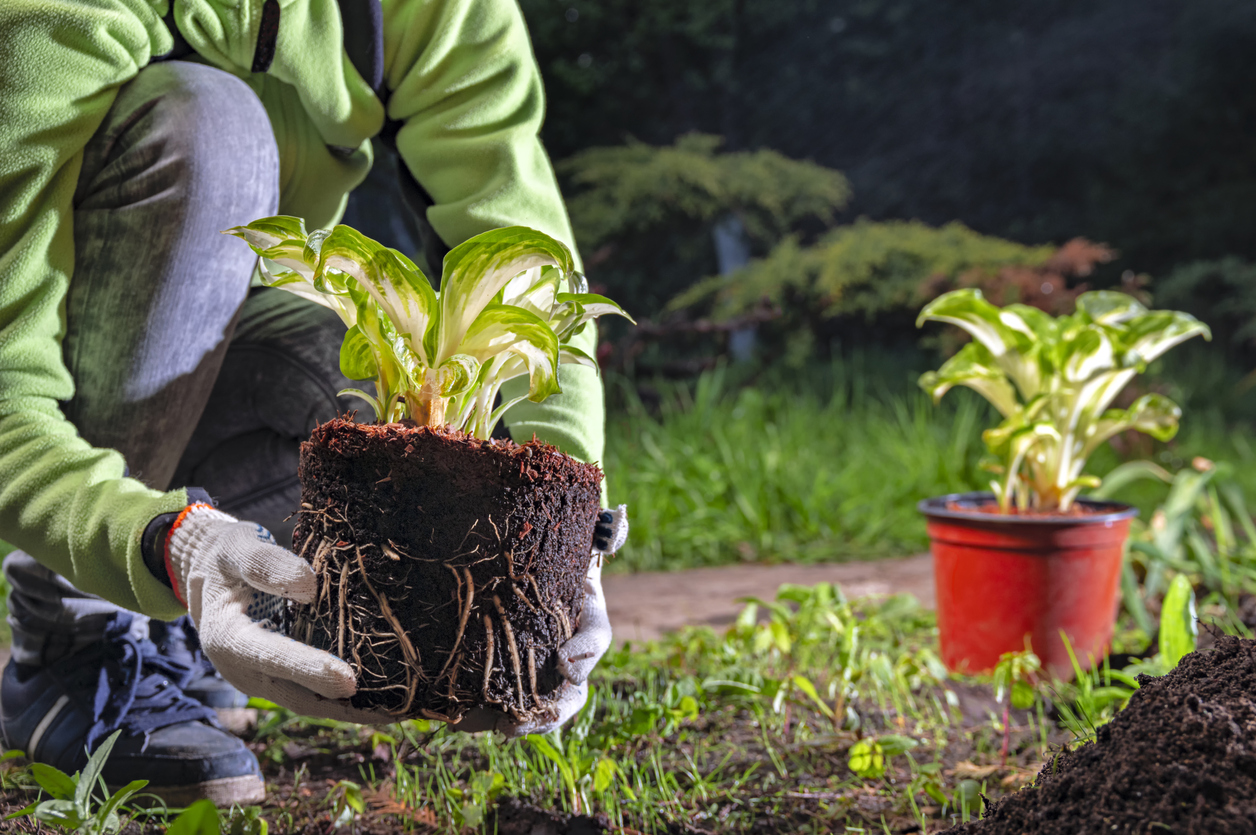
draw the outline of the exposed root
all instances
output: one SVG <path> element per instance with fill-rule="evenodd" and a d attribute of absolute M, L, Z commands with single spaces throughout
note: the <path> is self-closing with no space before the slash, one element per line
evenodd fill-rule
<path fill-rule="evenodd" d="M 537 686 L 536 665 L 534 647 L 528 646 L 528 667 L 530 686 L 530 691 L 537 704 L 541 703 L 542 699 L 537 690 Z"/>
<path fill-rule="evenodd" d="M 519 654 L 511 625 L 498 596 L 494 595 L 493 600 L 494 605 L 501 618 L 513 667 L 519 706 L 526 704 L 522 680 L 522 674 Z"/>
<path fill-rule="evenodd" d="M 364 584 L 380 606 L 380 613 L 393 629 L 400 644 L 405 661 L 407 682 L 406 683 L 407 696 L 403 707 L 389 712 L 401 715 L 408 713 L 413 705 L 418 689 L 419 677 L 423 675 L 419 656 L 406 631 L 393 613 L 387 598 L 378 593 L 365 566 L 361 548 L 356 548 L 357 561 L 362 573 Z"/>
<path fill-rule="evenodd" d="M 447 658 L 436 678 L 438 680 L 445 674 L 460 646 L 470 614 L 474 598 L 475 586 L 469 569 L 464 566 L 463 571 L 465 576 L 467 592 L 461 611 L 457 635 Z M 463 583 L 456 570 L 451 566 L 447 566 L 458 581 L 458 592 L 460 597 Z"/>
<path fill-rule="evenodd" d="M 345 657 L 344 646 L 346 623 L 347 580 L 350 569 L 350 565 L 346 562 L 341 565 L 338 596 L 339 602 L 339 612 L 337 645 L 338 649 L 337 656 L 342 659 Z"/>
<path fill-rule="evenodd" d="M 512 581 L 510 585 L 513 592 L 532 612 L 537 612 L 538 610 L 536 606 L 529 600 L 519 586 L 515 585 Z"/>
<path fill-rule="evenodd" d="M 563 641 L 569 640 L 573 632 L 570 624 L 560 605 L 551 607 L 546 602 L 540 591 L 539 587 L 534 576 L 528 575 L 529 580 L 537 597 L 538 604 L 549 614 L 553 617 L 562 630 L 563 637 Z"/>
<path fill-rule="evenodd" d="M 486 656 L 482 689 L 482 698 L 485 703 L 501 704 L 500 700 L 493 698 L 489 695 L 489 685 L 493 670 L 495 650 L 494 632 L 491 618 L 488 614 L 484 614 L 483 619 L 486 635 Z"/>

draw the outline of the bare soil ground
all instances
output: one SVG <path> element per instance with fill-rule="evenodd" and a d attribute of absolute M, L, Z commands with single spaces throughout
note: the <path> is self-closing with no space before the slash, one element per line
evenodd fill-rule
<path fill-rule="evenodd" d="M 603 583 L 615 641 L 645 642 L 685 626 L 707 625 L 718 629 L 732 624 L 744 604 L 737 599 L 751 596 L 771 601 L 782 584 L 814 585 L 825 581 L 839 585 L 847 597 L 909 593 L 931 610 L 935 604 L 931 556 L 925 554 L 910 557 L 830 564 L 790 565 L 743 565 L 692 569 L 683 571 L 603 575 Z"/>

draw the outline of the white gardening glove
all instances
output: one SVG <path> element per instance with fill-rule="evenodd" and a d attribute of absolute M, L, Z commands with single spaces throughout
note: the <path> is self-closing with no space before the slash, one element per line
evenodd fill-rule
<path fill-rule="evenodd" d="M 264 698 L 300 714 L 357 723 L 384 723 L 394 721 L 392 716 L 354 708 L 346 700 L 356 692 L 355 674 L 349 664 L 331 654 L 313 648 L 277 633 L 274 624 L 286 598 L 301 603 L 314 602 L 317 579 L 307 562 L 280 546 L 262 525 L 240 521 L 205 504 L 193 504 L 182 513 L 168 534 L 166 556 L 168 573 L 176 595 L 187 606 L 205 654 L 227 681 L 248 695 Z"/>
<path fill-rule="evenodd" d="M 460 722 L 452 726 L 456 730 L 471 732 L 490 730 L 501 732 L 508 738 L 516 738 L 531 734 L 544 734 L 564 724 L 585 705 L 588 695 L 587 679 L 592 670 L 611 645 L 612 634 L 601 582 L 601 574 L 604 557 L 617 551 L 626 541 L 628 530 L 626 506 L 621 505 L 613 510 L 602 510 L 595 526 L 593 555 L 585 583 L 585 600 L 577 631 L 559 649 L 558 670 L 566 680 L 560 688 L 555 702 L 556 714 L 550 721 L 535 720 L 518 724 L 501 712 L 485 708 L 470 711 Z"/>

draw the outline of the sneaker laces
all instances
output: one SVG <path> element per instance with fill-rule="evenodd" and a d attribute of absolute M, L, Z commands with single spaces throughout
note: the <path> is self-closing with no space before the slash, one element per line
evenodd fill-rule
<path fill-rule="evenodd" d="M 88 750 L 94 750 L 97 742 L 117 730 L 136 735 L 169 726 L 200 719 L 217 725 L 214 711 L 184 694 L 182 690 L 196 675 L 193 667 L 178 660 L 162 656 L 150 640 L 136 638 L 129 633 L 133 616 L 120 612 L 108 624 L 101 647 L 101 661 L 92 702 L 93 723 L 87 732 L 85 740 Z"/>
<path fill-rule="evenodd" d="M 193 623 L 188 615 L 184 615 L 173 621 L 161 623 L 159 627 L 161 636 L 156 642 L 158 650 L 162 656 L 189 666 L 193 672 L 191 680 L 217 675 L 216 668 L 204 653 Z"/>

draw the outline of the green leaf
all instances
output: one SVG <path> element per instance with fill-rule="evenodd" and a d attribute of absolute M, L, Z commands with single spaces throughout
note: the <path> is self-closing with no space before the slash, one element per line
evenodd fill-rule
<path fill-rule="evenodd" d="M 73 801 L 69 799 L 55 799 L 42 802 L 37 805 L 32 813 L 36 820 L 53 825 L 66 830 L 72 830 L 80 828 L 85 821 L 85 817 L 80 812 Z"/>
<path fill-rule="evenodd" d="M 617 775 L 617 767 L 614 761 L 607 757 L 602 757 L 597 763 L 594 770 L 594 792 L 601 793 L 607 791 L 613 784 Z"/>
<path fill-rule="evenodd" d="M 1152 462 L 1144 460 L 1135 460 L 1120 464 L 1103 477 L 1100 487 L 1091 494 L 1094 498 L 1104 499 L 1111 498 L 1127 485 L 1143 479 L 1156 480 L 1166 483 L 1172 482 L 1172 475 L 1162 467 Z"/>
<path fill-rule="evenodd" d="M 1011 703 L 1012 707 L 1020 710 L 1024 710 L 1032 708 L 1035 702 L 1035 690 L 1031 685 L 1023 681 L 1017 681 L 1012 684 L 1011 691 Z"/>
<path fill-rule="evenodd" d="M 481 313 L 510 281 L 525 270 L 548 265 L 558 267 L 565 276 L 573 271 L 574 263 L 570 252 L 565 245 L 543 233 L 525 227 L 516 226 L 485 232 L 470 239 L 449 252 L 444 260 L 440 299 L 440 315 L 433 364 L 438 364 L 456 353 L 472 353 L 461 346 L 464 338 Z"/>
<path fill-rule="evenodd" d="M 530 734 L 525 737 L 528 743 L 538 752 L 556 764 L 567 787 L 573 790 L 575 785 L 574 776 L 570 765 L 560 752 L 544 737 L 536 734 Z"/>
<path fill-rule="evenodd" d="M 529 311 L 504 305 L 490 305 L 484 309 L 465 333 L 460 352 L 483 362 L 502 353 L 517 355 L 527 367 L 530 381 L 529 399 L 538 402 L 550 395 L 560 391 L 557 376 L 559 361 L 559 343 L 556 335 L 547 323 Z"/>
<path fill-rule="evenodd" d="M 205 799 L 195 801 L 189 806 L 174 820 L 166 831 L 166 835 L 220 835 L 221 829 L 219 814 L 212 801 Z"/>
<path fill-rule="evenodd" d="M 148 780 L 134 780 L 111 795 L 105 802 L 95 817 L 99 820 L 105 820 L 112 816 L 115 816 L 118 809 L 135 794 L 148 785 Z"/>
<path fill-rule="evenodd" d="M 58 769 L 43 763 L 31 763 L 30 768 L 32 776 L 41 788 L 54 798 L 68 800 L 75 797 L 76 791 L 77 777 L 70 777 Z"/>
<path fill-rule="evenodd" d="M 851 747 L 848 758 L 848 766 L 853 773 L 862 778 L 873 779 L 883 776 L 885 772 L 885 758 L 881 747 L 876 740 L 861 740 Z"/>
<path fill-rule="evenodd" d="M 12 820 L 20 817 L 24 817 L 33 814 L 40 804 L 38 803 L 33 803 L 5 816 L 2 820 Z"/>
<path fill-rule="evenodd" d="M 520 307 L 534 313 L 543 319 L 549 321 L 553 315 L 557 297 L 564 277 L 560 269 L 553 266 L 543 266 L 524 271 L 509 281 L 494 302 Z"/>
<path fill-rule="evenodd" d="M 1082 294 L 1077 298 L 1076 305 L 1077 310 L 1093 322 L 1108 325 L 1121 324 L 1146 313 L 1147 309 L 1133 297 L 1126 294 L 1112 291 L 1093 291 Z"/>
<path fill-rule="evenodd" d="M 340 369 L 342 374 L 349 379 L 360 380 L 374 379 L 380 373 L 373 346 L 357 324 L 348 329 L 340 350 Z"/>
<path fill-rule="evenodd" d="M 987 348 L 975 341 L 966 345 L 937 371 L 927 372 L 920 377 L 919 384 L 936 402 L 955 385 L 961 385 L 975 390 L 992 404 L 1005 418 L 1015 413 L 1019 406 L 1015 390 L 1002 370 L 996 366 Z"/>
<path fill-rule="evenodd" d="M 442 366 L 435 370 L 437 381 L 437 386 L 440 396 L 447 397 L 452 396 L 465 392 L 476 382 L 480 372 L 480 363 L 473 357 L 466 354 L 457 354 L 447 360 Z"/>
<path fill-rule="evenodd" d="M 878 738 L 877 742 L 882 750 L 884 756 L 889 757 L 899 755 L 918 747 L 920 743 L 916 740 L 910 737 L 898 735 L 887 735 Z"/>
<path fill-rule="evenodd" d="M 617 315 L 627 319 L 635 325 L 636 321 L 615 302 L 603 296 L 590 293 L 559 293 L 554 301 L 562 308 L 555 318 L 555 329 L 561 337 L 574 332 L 588 322 L 606 315 Z"/>
<path fill-rule="evenodd" d="M 1100 445 L 1120 432 L 1132 429 L 1148 434 L 1160 441 L 1168 441 L 1176 435 L 1182 410 L 1164 395 L 1151 393 L 1138 398 L 1128 409 L 1111 409 L 1105 412 L 1102 417 L 1091 426 L 1084 428 L 1086 439 L 1082 454 L 1083 458 L 1087 457 Z"/>
<path fill-rule="evenodd" d="M 1126 341 L 1128 352 L 1142 364 L 1149 363 L 1176 345 L 1195 336 L 1202 336 L 1206 340 L 1211 341 L 1211 332 L 1208 326 L 1186 313 L 1174 311 L 1153 311 L 1137 318 L 1129 323 Z"/>
<path fill-rule="evenodd" d="M 792 679 L 794 683 L 803 693 L 807 695 L 823 714 L 830 719 L 833 719 L 835 715 L 833 711 L 820 697 L 813 683 L 807 678 L 801 675 L 794 675 Z"/>
<path fill-rule="evenodd" d="M 244 226 L 234 227 L 222 232 L 242 239 L 258 253 L 284 241 L 291 240 L 306 241 L 307 235 L 303 218 L 288 216 L 273 216 L 254 221 Z"/>
<path fill-rule="evenodd" d="M 1175 668 L 1183 656 L 1195 650 L 1197 635 L 1197 620 L 1195 594 L 1189 579 L 1184 574 L 1177 574 L 1171 583 L 1162 604 L 1159 637 L 1159 648 L 1161 657 L 1168 669 Z"/>
<path fill-rule="evenodd" d="M 917 320 L 918 326 L 929 320 L 951 323 L 961 327 L 988 350 L 991 357 L 1016 385 L 1023 397 L 1028 399 L 1037 395 L 1041 387 L 1041 371 L 1034 351 L 1035 343 L 1034 330 L 1022 315 L 1013 310 L 1005 313 L 984 299 L 980 291 L 975 289 L 954 290 L 937 298 L 923 309 Z"/>
<path fill-rule="evenodd" d="M 373 299 L 412 351 L 430 366 L 439 364 L 434 357 L 428 355 L 425 343 L 429 328 L 433 326 L 439 308 L 436 294 L 428 280 L 410 260 L 395 250 L 389 249 L 348 226 L 337 225 L 323 243 L 315 279 L 335 270 L 352 276 Z"/>
<path fill-rule="evenodd" d="M 560 345 L 560 365 L 573 364 L 589 368 L 600 373 L 600 365 L 595 358 L 576 346 L 570 345 Z"/>

